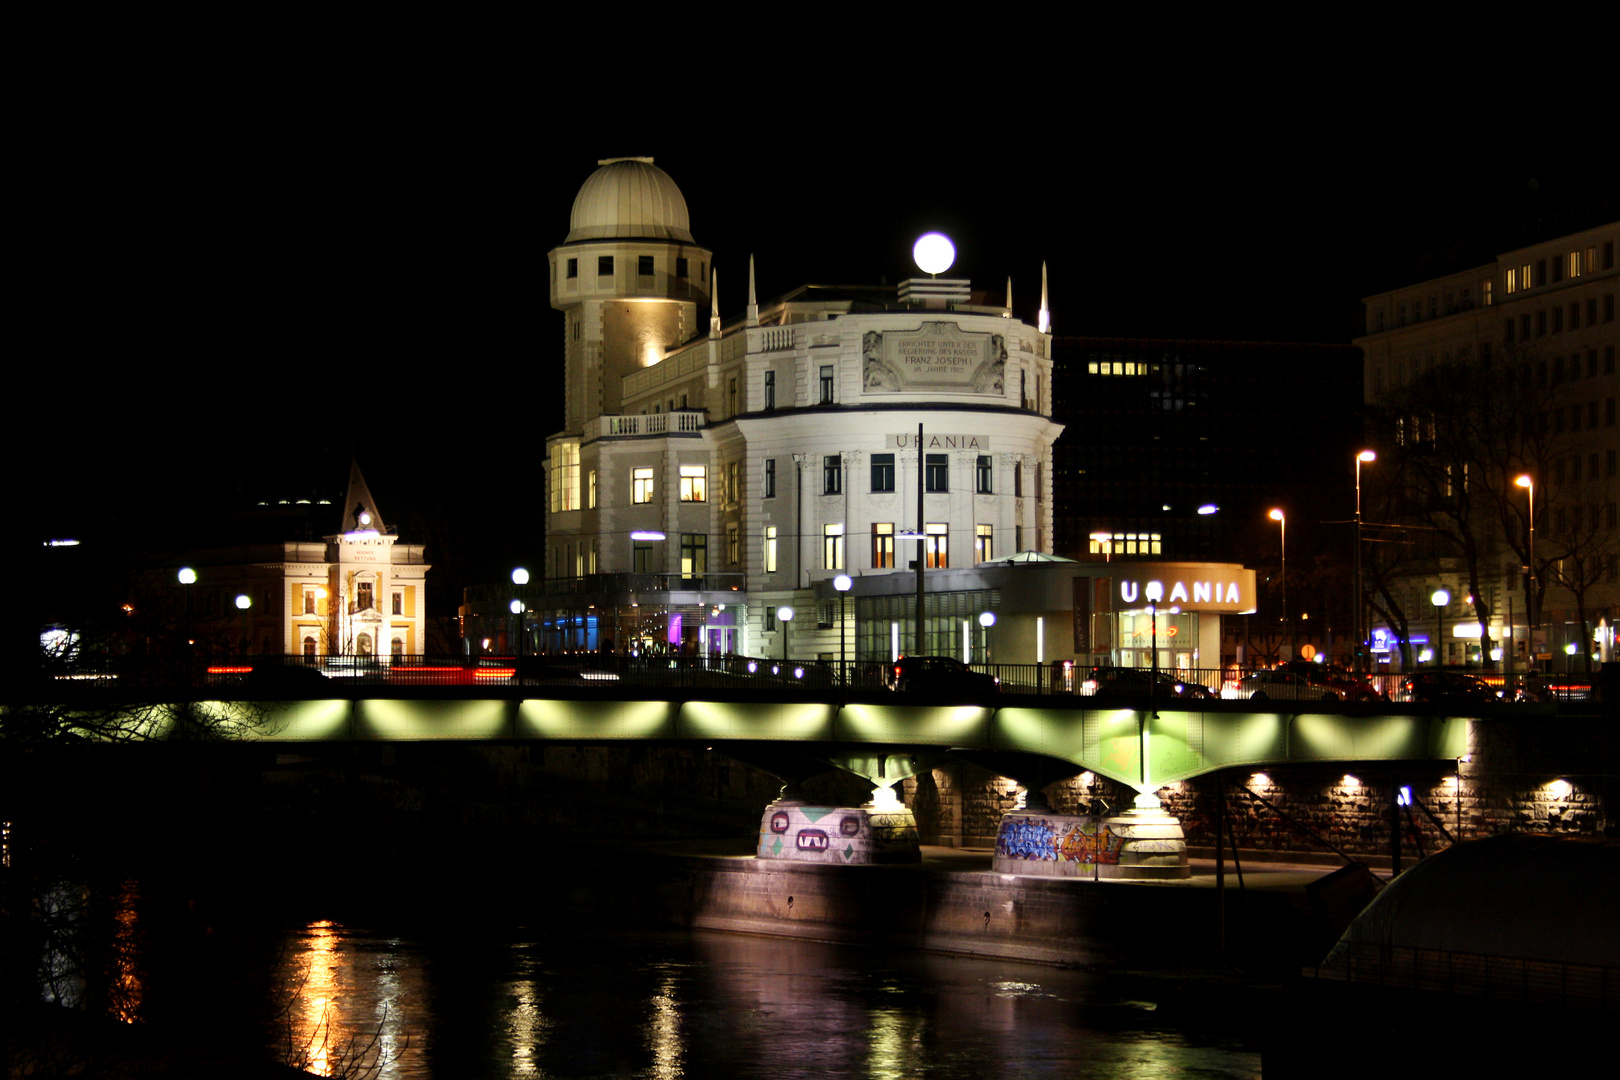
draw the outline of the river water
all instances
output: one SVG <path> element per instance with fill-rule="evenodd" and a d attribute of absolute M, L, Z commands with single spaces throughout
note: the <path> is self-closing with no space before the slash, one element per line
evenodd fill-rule
<path fill-rule="evenodd" d="M 285 1016 L 291 1046 L 308 1050 L 308 1069 L 324 1076 L 357 1056 L 390 1078 L 768 1078 L 772 1080 L 1027 1077 L 1257 1077 L 1260 1056 L 1211 1021 L 1169 1015 L 1152 1001 L 1125 997 L 1106 980 L 1078 971 L 1018 963 L 854 948 L 803 941 L 696 932 L 440 925 L 421 936 L 320 920 L 289 932 L 277 975 L 290 1007 Z"/>
<path fill-rule="evenodd" d="M 1238 1009 L 1181 1008 L 1169 997 L 1086 972 L 1046 966 L 711 932 L 637 928 L 607 917 L 520 919 L 490 894 L 398 910 L 378 924 L 353 916 L 368 906 L 338 902 L 348 918 L 288 918 L 287 910 L 327 907 L 251 894 L 188 896 L 127 878 L 111 882 L 58 881 L 44 892 L 38 916 L 56 935 L 40 957 L 48 1001 L 164 1032 L 172 1045 L 202 1045 L 245 1059 L 291 1063 L 322 1076 L 371 1076 L 390 1080 L 507 1078 L 604 1078 L 768 1080 L 1051 1078 L 1258 1077 L 1260 1054 L 1236 1030 L 1244 1021 Z"/>

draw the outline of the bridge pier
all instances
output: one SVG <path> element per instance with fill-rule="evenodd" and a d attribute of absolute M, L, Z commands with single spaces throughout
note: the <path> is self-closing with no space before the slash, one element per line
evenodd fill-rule
<path fill-rule="evenodd" d="M 864 865 L 920 862 L 920 852 L 916 822 L 911 810 L 900 803 L 891 786 L 876 787 L 872 801 L 858 808 L 814 805 L 787 792 L 767 806 L 762 817 L 756 854 L 759 859 L 803 863 L 846 865 Z"/>
<path fill-rule="evenodd" d="M 1180 819 L 1163 812 L 1156 794 L 1138 794 L 1135 807 L 1121 814 L 1102 818 L 1092 815 L 1059 815 L 1051 812 L 1040 792 L 1032 791 L 1026 808 L 1003 814 L 992 868 L 998 873 L 1138 880 L 1151 879 L 1183 879 L 1192 876 Z"/>

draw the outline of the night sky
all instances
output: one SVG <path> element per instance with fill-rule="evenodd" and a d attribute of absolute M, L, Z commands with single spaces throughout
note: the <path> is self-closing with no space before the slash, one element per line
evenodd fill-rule
<path fill-rule="evenodd" d="M 1551 201 L 1613 200 L 1616 184 L 1566 143 L 1567 157 L 1493 154 L 1485 132 L 1502 117 L 1432 126 L 1388 122 L 1389 100 L 1356 99 L 1331 67 L 1290 94 L 1267 93 L 1275 71 L 1236 75 L 1214 96 L 1208 67 L 1184 70 L 1163 95 L 1122 104 L 1119 86 L 1053 75 L 1041 88 L 957 90 L 937 113 L 884 89 L 844 101 L 736 95 L 702 82 L 692 95 L 650 90 L 660 114 L 607 108 L 586 116 L 536 73 L 492 60 L 464 81 L 422 76 L 420 82 L 294 73 L 262 83 L 214 66 L 206 86 L 169 69 L 63 96 L 26 169 L 30 273 L 16 307 L 29 331 L 13 340 L 7 435 L 24 548 L 61 534 L 110 548 L 152 549 L 219 537 L 234 511 L 257 500 L 341 487 L 355 449 L 385 516 L 409 540 L 425 540 L 441 588 L 502 578 L 513 563 L 542 564 L 539 470 L 544 437 L 560 425 L 561 317 L 548 307 L 545 253 L 565 238 L 573 196 L 601 156 L 651 155 L 682 187 L 698 242 L 714 250 L 724 317 L 742 311 L 748 254 L 757 256 L 762 299 L 805 282 L 863 283 L 908 277 L 911 240 L 931 228 L 956 238 L 959 274 L 998 297 L 1011 273 L 1017 314 L 1033 319 L 1043 258 L 1049 264 L 1053 325 L 1058 334 L 1345 341 L 1356 332 L 1360 296 L 1492 256 L 1478 223 L 1500 237 Z"/>

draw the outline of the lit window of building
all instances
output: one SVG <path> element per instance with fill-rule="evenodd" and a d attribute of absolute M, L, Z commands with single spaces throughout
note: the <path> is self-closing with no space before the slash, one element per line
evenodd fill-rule
<path fill-rule="evenodd" d="M 701 465 L 681 465 L 679 469 L 679 480 L 680 486 L 679 497 L 681 502 L 706 502 L 706 467 Z"/>
<path fill-rule="evenodd" d="M 632 470 L 632 501 L 636 504 L 652 503 L 655 493 L 654 469 L 650 467 L 637 467 Z"/>

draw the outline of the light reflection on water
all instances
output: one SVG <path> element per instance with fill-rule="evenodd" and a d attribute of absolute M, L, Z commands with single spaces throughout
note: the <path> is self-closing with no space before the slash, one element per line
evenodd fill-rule
<path fill-rule="evenodd" d="M 1085 973 L 1015 963 L 844 948 L 809 942 L 724 935 L 598 931 L 540 937 L 520 929 L 414 939 L 330 923 L 314 923 L 294 934 L 281 974 L 296 997 L 294 1038 L 305 1040 L 310 1072 L 335 1076 L 348 1061 L 376 1064 L 382 1080 L 436 1077 L 629 1077 L 670 1080 L 699 1077 L 897 1080 L 923 1074 L 947 1080 L 984 1076 L 1138 1078 L 1184 1076 L 1258 1078 L 1259 1056 L 1215 1035 L 1179 1029 L 1148 1003 L 1111 997 L 1105 983 Z"/>

